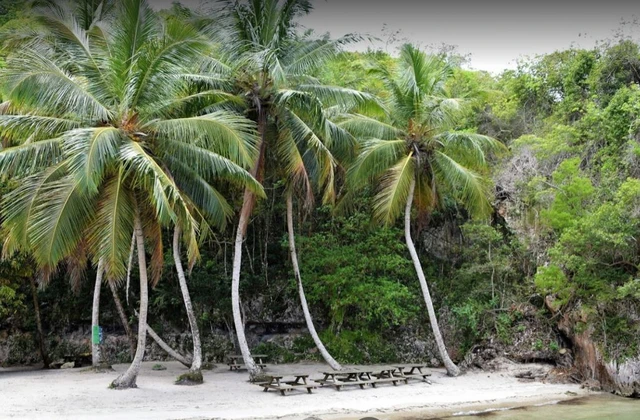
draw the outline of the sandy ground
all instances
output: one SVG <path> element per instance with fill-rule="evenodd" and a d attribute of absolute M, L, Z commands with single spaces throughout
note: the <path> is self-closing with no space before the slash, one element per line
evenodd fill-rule
<path fill-rule="evenodd" d="M 384 383 L 375 388 L 348 387 L 339 392 L 330 387 L 319 388 L 310 394 L 294 391 L 283 397 L 275 392 L 263 392 L 258 386 L 248 383 L 246 372 L 229 372 L 224 365 L 204 373 L 205 384 L 191 387 L 173 385 L 173 379 L 187 370 L 176 362 L 163 363 L 168 369 L 164 371 L 152 371 L 153 362 L 145 362 L 137 383 L 138 389 L 118 391 L 108 389 L 109 382 L 126 369 L 126 365 L 114 365 L 116 372 L 96 373 L 75 369 L 42 371 L 38 370 L 0 370 L 0 418 L 23 419 L 281 419 L 301 419 L 313 415 L 328 419 L 354 419 L 373 415 L 381 420 L 409 417 L 409 413 L 419 413 L 424 418 L 473 408 L 497 405 L 516 406 L 560 400 L 587 393 L 576 385 L 554 385 L 537 382 L 523 382 L 513 377 L 514 369 L 528 369 L 524 364 L 498 373 L 472 372 L 457 378 L 447 378 L 443 370 L 433 369 L 432 384 L 414 381 L 396 386 Z M 317 364 L 296 364 L 292 365 L 270 365 L 268 372 L 291 373 L 310 373 L 312 378 L 318 378 L 326 366 Z"/>

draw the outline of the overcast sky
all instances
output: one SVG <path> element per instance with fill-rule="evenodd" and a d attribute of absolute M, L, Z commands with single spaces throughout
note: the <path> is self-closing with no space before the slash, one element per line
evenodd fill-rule
<path fill-rule="evenodd" d="M 400 30 L 399 36 L 421 45 L 436 45 L 445 44 L 456 45 L 461 53 L 471 55 L 471 67 L 495 72 L 514 67 L 516 58 L 551 52 L 574 46 L 588 48 L 594 46 L 596 41 L 611 37 L 621 26 L 621 21 L 631 21 L 640 14 L 640 4 L 629 0 L 585 1 L 541 0 L 524 3 L 519 1 L 445 0 L 436 1 L 424 0 L 315 0 L 313 13 L 299 20 L 301 24 L 320 33 L 330 32 L 333 37 L 352 32 L 366 33 L 382 39 L 375 45 L 368 42 L 359 44 L 354 48 L 384 47 L 388 34 Z M 172 0 L 152 0 L 156 7 L 168 6 Z M 183 4 L 196 5 L 200 0 L 185 0 Z M 632 25 L 625 25 L 629 31 Z M 388 31 L 382 30 L 384 24 Z"/>

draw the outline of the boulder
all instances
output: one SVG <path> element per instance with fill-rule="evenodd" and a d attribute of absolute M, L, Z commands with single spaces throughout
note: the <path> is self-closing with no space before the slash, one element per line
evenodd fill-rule
<path fill-rule="evenodd" d="M 74 368 L 75 366 L 75 362 L 72 361 L 70 362 L 65 363 L 60 366 L 60 369 L 67 369 Z"/>

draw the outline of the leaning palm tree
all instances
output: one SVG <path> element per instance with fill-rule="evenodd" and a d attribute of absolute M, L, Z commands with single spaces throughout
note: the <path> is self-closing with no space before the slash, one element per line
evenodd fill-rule
<path fill-rule="evenodd" d="M 452 69 L 438 58 L 430 56 L 410 45 L 404 45 L 401 49 L 398 72 L 394 74 L 385 69 L 377 70 L 391 93 L 390 114 L 387 120 L 378 121 L 362 115 L 349 115 L 340 125 L 362 140 L 362 151 L 348 171 L 348 183 L 352 188 L 352 192 L 365 185 L 375 183 L 377 190 L 374 202 L 374 211 L 377 219 L 389 224 L 394 222 L 403 211 L 406 244 L 415 268 L 427 308 L 432 329 L 440 355 L 449 375 L 456 376 L 460 371 L 449 357 L 441 334 L 427 283 L 411 235 L 411 217 L 414 206 L 424 217 L 443 204 L 443 196 L 453 196 L 472 213 L 481 215 L 490 210 L 488 180 L 484 175 L 486 166 L 485 151 L 503 148 L 495 139 L 474 133 L 455 131 L 455 124 L 462 102 L 447 95 L 446 83 L 452 75 Z"/>
<path fill-rule="evenodd" d="M 342 366 L 333 358 L 322 342 L 315 328 L 304 290 L 295 242 L 295 232 L 293 218 L 293 206 L 294 196 L 299 195 L 301 206 L 305 212 L 311 211 L 314 200 L 314 190 L 323 190 L 323 202 L 333 202 L 335 197 L 334 188 L 334 175 L 337 168 L 337 161 L 323 140 L 314 131 L 309 128 L 310 124 L 301 119 L 309 116 L 300 110 L 297 118 L 286 120 L 281 128 L 278 155 L 282 162 L 286 163 L 284 172 L 287 176 L 285 182 L 286 219 L 287 223 L 288 245 L 296 284 L 307 328 L 316 346 L 324 360 L 335 370 L 342 370 Z M 317 111 L 324 114 L 323 109 Z"/>
<path fill-rule="evenodd" d="M 230 216 L 230 206 L 211 183 L 221 181 L 233 183 L 260 196 L 263 189 L 243 167 L 251 166 L 256 156 L 254 124 L 233 112 L 191 106 L 195 100 L 201 106 L 206 98 L 219 98 L 214 91 L 194 91 L 192 84 L 177 75 L 188 73 L 192 64 L 201 60 L 210 46 L 193 27 L 177 21 L 161 22 L 145 0 L 121 0 L 115 6 L 114 19 L 84 30 L 73 15 L 60 8 L 60 20 L 70 22 L 68 30 L 54 30 L 47 36 L 38 36 L 23 44 L 21 50 L 10 55 L 0 77 L 5 102 L 0 117 L 0 133 L 11 146 L 0 151 L 0 170 L 22 180 L 20 186 L 4 199 L 3 222 L 10 233 L 5 244 L 5 253 L 20 249 L 29 250 L 39 267 L 54 267 L 73 252 L 83 240 L 93 264 L 102 263 L 105 278 L 114 281 L 125 278 L 132 234 L 136 243 L 140 284 L 140 302 L 137 349 L 130 367 L 111 384 L 115 388 L 135 387 L 145 350 L 149 283 L 155 284 L 160 278 L 163 258 L 162 227 L 180 227 L 190 264 L 198 257 L 197 220 L 206 217 L 224 219 Z M 148 268 L 146 250 L 148 246 L 152 255 Z"/>
<path fill-rule="evenodd" d="M 305 142 L 310 138 L 322 138 L 336 148 L 349 148 L 351 137 L 324 116 L 323 107 L 340 106 L 348 108 L 375 103 L 367 94 L 339 87 L 322 85 L 309 74 L 337 53 L 341 46 L 359 38 L 351 34 L 338 39 L 299 37 L 296 33 L 296 19 L 312 10 L 310 0 L 258 0 L 247 2 L 222 0 L 220 9 L 215 11 L 212 34 L 221 43 L 221 60 L 213 60 L 193 78 L 199 82 L 218 88 L 221 83 L 229 86 L 243 98 L 245 111 L 257 124 L 259 141 L 257 146 L 259 154 L 251 172 L 260 183 L 264 180 L 265 165 L 275 163 L 287 179 L 293 173 L 285 173 L 296 164 L 281 157 L 277 162 L 264 162 L 268 150 L 278 151 L 286 141 Z M 232 279 L 232 304 L 234 323 L 241 353 L 251 378 L 255 378 L 261 372 L 251 356 L 245 335 L 240 306 L 239 288 L 242 257 L 242 246 L 255 202 L 255 195 L 246 189 L 243 199 L 235 239 Z M 339 366 L 329 355 L 326 360 L 333 365 Z M 283 130 L 290 130 L 289 135 L 282 135 Z"/>

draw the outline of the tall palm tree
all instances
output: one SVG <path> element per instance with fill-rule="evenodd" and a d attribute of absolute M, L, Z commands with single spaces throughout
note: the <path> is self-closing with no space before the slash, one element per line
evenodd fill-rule
<path fill-rule="evenodd" d="M 5 102 L 0 119 L 0 133 L 13 146 L 0 150 L 0 171 L 22 179 L 21 185 L 6 198 L 3 208 L 5 225 L 10 231 L 4 251 L 23 249 L 30 251 L 39 267 L 54 267 L 84 242 L 94 263 L 102 261 L 105 277 L 112 281 L 125 278 L 131 236 L 135 236 L 140 277 L 140 305 L 136 354 L 130 367 L 111 384 L 115 388 L 135 387 L 145 349 L 149 282 L 154 284 L 160 279 L 163 254 L 161 233 L 163 226 L 180 226 L 190 263 L 198 257 L 197 220 L 205 216 L 220 224 L 230 215 L 230 206 L 211 183 L 225 180 L 261 196 L 262 188 L 244 168 L 252 165 L 256 155 L 255 125 L 250 121 L 225 109 L 208 112 L 207 98 L 219 98 L 218 94 L 209 90 L 194 91 L 193 84 L 181 77 L 208 52 L 209 45 L 192 26 L 176 21 L 161 22 L 145 0 L 120 0 L 115 6 L 114 18 L 84 30 L 72 14 L 60 8 L 60 21 L 68 22 L 67 27 L 33 39 L 9 57 L 0 77 Z M 147 265 L 146 246 L 151 247 L 150 274 Z"/>
<path fill-rule="evenodd" d="M 375 183 L 377 190 L 374 202 L 374 212 L 377 219 L 390 224 L 404 211 L 405 240 L 417 274 L 440 355 L 449 375 L 456 376 L 460 371 L 449 357 L 441 334 L 427 283 L 411 235 L 411 219 L 413 207 L 424 217 L 443 204 L 443 196 L 453 196 L 473 214 L 485 215 L 490 208 L 485 152 L 503 148 L 496 140 L 474 133 L 455 131 L 457 117 L 463 100 L 448 97 L 446 83 L 452 75 L 452 69 L 438 58 L 430 56 L 410 45 L 404 45 L 400 52 L 400 67 L 395 74 L 385 69 L 377 70 L 391 94 L 390 113 L 387 120 L 378 121 L 362 115 L 350 115 L 340 125 L 362 140 L 362 151 L 348 171 L 348 183 L 355 190 L 365 185 Z"/>
<path fill-rule="evenodd" d="M 301 37 L 296 33 L 296 19 L 312 10 L 310 0 L 256 0 L 249 2 L 225 0 L 218 3 L 223 6 L 215 12 L 213 35 L 220 41 L 223 60 L 214 60 L 196 76 L 198 81 L 216 87 L 223 83 L 235 90 L 244 100 L 244 107 L 249 116 L 256 122 L 258 131 L 258 157 L 251 171 L 258 181 L 264 181 L 265 163 L 274 164 L 288 178 L 295 175 L 291 171 L 298 163 L 287 159 L 296 158 L 296 153 L 279 152 L 290 149 L 291 143 L 309 143 L 309 147 L 348 149 L 352 138 L 328 119 L 322 111 L 326 107 L 338 106 L 350 108 L 375 104 L 372 98 L 363 93 L 339 87 L 322 85 L 308 74 L 336 55 L 342 45 L 357 40 L 358 36 L 350 35 L 337 39 Z M 235 238 L 232 278 L 232 309 L 239 346 L 251 379 L 261 373 L 251 356 L 245 335 L 240 307 L 239 288 L 243 242 L 255 202 L 255 195 L 247 189 L 244 195 Z M 264 162 L 269 148 L 279 156 L 277 162 Z M 333 366 L 340 366 L 326 352 L 322 353 Z"/>

